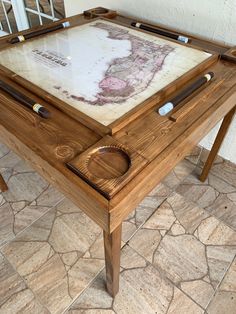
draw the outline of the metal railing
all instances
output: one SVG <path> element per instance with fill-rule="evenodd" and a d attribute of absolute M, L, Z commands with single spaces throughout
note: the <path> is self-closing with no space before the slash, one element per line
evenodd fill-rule
<path fill-rule="evenodd" d="M 63 0 L 60 1 L 48 0 L 1 0 L 0 1 L 2 8 L 0 12 L 0 30 L 5 32 L 12 33 L 18 30 L 19 31 L 32 27 L 36 25 L 42 25 L 49 22 L 57 20 L 64 17 L 64 11 Z M 55 7 L 55 2 L 57 2 L 63 10 L 60 10 Z"/>

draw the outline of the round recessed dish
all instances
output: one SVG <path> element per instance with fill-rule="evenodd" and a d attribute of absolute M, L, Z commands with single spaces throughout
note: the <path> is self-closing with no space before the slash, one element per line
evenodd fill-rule
<path fill-rule="evenodd" d="M 90 156 L 87 167 L 90 174 L 98 178 L 103 179 L 108 179 L 106 180 L 118 178 L 122 176 L 129 170 L 131 163 L 130 159 L 127 153 L 121 149 L 116 147 L 105 146 L 97 150 Z"/>
<path fill-rule="evenodd" d="M 231 53 L 232 55 L 236 57 L 236 50 L 232 50 Z"/>
<path fill-rule="evenodd" d="M 92 13 L 98 15 L 106 14 L 110 11 L 108 9 L 102 8 L 97 8 L 93 10 L 92 9 Z"/>

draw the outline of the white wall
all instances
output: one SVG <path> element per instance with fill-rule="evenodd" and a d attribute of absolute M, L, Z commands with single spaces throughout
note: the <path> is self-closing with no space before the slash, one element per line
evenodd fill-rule
<path fill-rule="evenodd" d="M 135 16 L 141 19 L 145 19 L 155 23 L 172 26 L 177 29 L 200 35 L 210 39 L 236 46 L 236 0 L 175 0 L 100 0 L 65 0 L 65 5 L 67 16 L 80 13 L 86 9 L 92 8 L 98 6 L 102 6 L 113 9 L 131 16 Z M 236 163 L 236 118 L 234 118 L 232 125 L 220 151 L 221 156 Z M 219 126 L 214 129 L 204 138 L 200 144 L 206 148 L 210 149 Z"/>

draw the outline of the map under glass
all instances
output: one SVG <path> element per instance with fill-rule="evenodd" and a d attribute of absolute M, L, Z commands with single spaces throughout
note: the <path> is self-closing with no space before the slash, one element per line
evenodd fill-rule
<path fill-rule="evenodd" d="M 110 124 L 151 96 L 211 56 L 211 54 L 191 48 L 110 22 L 101 19 L 82 25 L 26 42 L 0 52 L 0 63 L 22 77 L 38 86 L 104 125 Z"/>

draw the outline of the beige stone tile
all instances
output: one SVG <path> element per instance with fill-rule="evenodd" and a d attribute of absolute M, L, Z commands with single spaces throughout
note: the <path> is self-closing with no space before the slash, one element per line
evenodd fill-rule
<path fill-rule="evenodd" d="M 42 216 L 50 209 L 50 207 L 36 206 L 31 205 L 24 207 L 22 210 L 14 215 L 14 224 L 13 222 L 14 233 L 17 234 L 26 228 Z"/>
<path fill-rule="evenodd" d="M 171 205 L 167 202 L 169 201 L 165 201 L 155 212 L 145 224 L 145 226 L 144 227 L 148 229 L 165 230 L 169 230 L 172 225 L 176 220 L 176 218 L 174 214 Z"/>
<path fill-rule="evenodd" d="M 211 174 L 209 174 L 208 179 L 208 184 L 218 191 L 220 193 L 226 194 L 230 194 L 236 192 L 236 188 L 230 184 L 223 180 L 221 178 Z"/>
<path fill-rule="evenodd" d="M 89 257 L 97 259 L 104 259 L 104 246 L 103 237 L 103 233 L 102 231 L 96 240 L 91 246 L 88 251 L 89 255 Z"/>
<path fill-rule="evenodd" d="M 211 302 L 207 310 L 207 313 L 212 314 L 232 314 L 236 312 L 236 259 L 235 259 L 228 271 L 224 279 Z"/>
<path fill-rule="evenodd" d="M 52 209 L 23 232 L 13 241 L 2 248 L 5 255 L 18 272 L 25 280 L 32 291 L 50 311 L 52 313 L 62 313 L 87 286 L 104 266 L 104 262 L 103 258 L 96 258 L 96 254 L 89 250 L 94 246 L 99 247 L 102 243 L 96 240 L 101 236 L 101 229 L 93 222 L 78 208 L 68 200 L 64 199 L 56 208 Z"/>
<path fill-rule="evenodd" d="M 4 194 L 4 198 L 9 202 L 18 202 L 23 200 L 24 201 L 32 202 L 34 200 L 46 189 L 48 185 L 38 174 L 34 172 L 29 172 L 31 173 L 19 173 L 10 177 L 7 183 L 9 188 Z"/>
<path fill-rule="evenodd" d="M 121 314 L 132 313 L 165 313 L 170 303 L 173 291 L 173 288 L 166 279 L 162 278 L 161 274 L 152 266 L 150 265 L 145 268 L 132 269 L 123 271 L 120 278 L 120 293 L 116 297 L 114 301 L 113 305 L 114 311 Z"/>
<path fill-rule="evenodd" d="M 207 310 L 207 313 L 210 314 L 233 314 L 235 313 L 236 305 L 236 292 L 232 292 L 218 291 L 215 296 L 213 300 Z"/>
<path fill-rule="evenodd" d="M 199 169 L 196 170 L 198 171 L 193 173 L 180 184 L 176 191 L 182 195 L 186 199 L 190 201 L 194 202 L 199 206 L 205 209 L 210 213 L 218 218 L 236 230 L 236 188 L 218 177 L 210 174 L 206 182 L 202 183 L 198 180 L 197 176 L 197 172 L 199 172 Z"/>
<path fill-rule="evenodd" d="M 0 158 L 1 158 L 7 154 L 8 154 L 10 150 L 9 149 L 8 147 L 1 143 L 0 144 Z"/>
<path fill-rule="evenodd" d="M 2 203 L 4 204 L 0 206 L 0 247 L 15 237 L 14 231 L 13 228 L 14 220 L 14 216 L 12 212 L 11 206 L 7 203 Z"/>
<path fill-rule="evenodd" d="M 55 206 L 58 202 L 64 198 L 64 196 L 50 186 L 22 160 L 12 152 L 8 152 L 4 157 L 0 158 L 0 168 L 2 167 L 3 171 L 3 175 L 8 184 L 9 190 L 1 194 L 0 195 L 0 220 L 1 224 L 0 233 L 0 247 L 15 237 L 20 232 L 26 228 L 46 213 L 51 207 Z"/>
<path fill-rule="evenodd" d="M 38 300 L 36 300 L 33 294 L 30 289 L 28 289 L 26 285 L 19 275 L 2 255 L 0 253 L 0 313 L 3 314 L 24 313 L 29 314 L 49 314 L 48 310 L 42 306 Z"/>
<path fill-rule="evenodd" d="M 8 153 L 3 156 L 0 160 L 0 168 L 1 172 L 5 172 L 8 168 L 12 168 L 11 169 L 18 164 L 21 160 L 16 154 L 11 151 L 8 152 Z"/>
<path fill-rule="evenodd" d="M 170 234 L 175 236 L 185 234 L 185 230 L 183 226 L 181 226 L 179 222 L 175 223 L 174 223 L 170 231 Z"/>
<path fill-rule="evenodd" d="M 129 241 L 129 245 L 133 248 L 149 261 L 151 264 L 153 260 L 153 255 L 156 249 L 162 238 L 160 233 L 159 230 L 155 230 L 147 229 L 143 228 L 138 231 L 133 238 Z"/>
<path fill-rule="evenodd" d="M 210 151 L 202 147 L 202 150 L 200 156 L 198 165 L 201 167 L 203 167 L 209 155 L 209 153 Z M 217 155 L 214 161 L 214 164 L 219 164 L 223 162 L 223 158 L 221 156 Z"/>
<path fill-rule="evenodd" d="M 236 257 L 230 268 L 226 274 L 226 275 L 220 287 L 220 290 L 235 292 L 236 292 Z"/>
<path fill-rule="evenodd" d="M 177 285 L 202 308 L 206 308 L 216 289 L 224 276 L 236 253 L 236 232 L 204 210 L 198 207 L 196 204 L 189 202 L 179 194 L 174 193 L 167 198 L 129 242 L 130 246 L 150 262 L 167 278 Z"/>
<path fill-rule="evenodd" d="M 153 190 L 139 205 L 136 209 L 136 210 L 131 213 L 123 223 L 122 228 L 122 239 L 125 243 L 126 242 L 132 238 L 132 237 L 142 224 L 144 224 L 147 220 L 164 200 L 170 195 L 171 191 L 170 189 L 161 183 L 155 188 Z"/>
<path fill-rule="evenodd" d="M 6 202 L 1 192 L 0 194 L 0 206 L 4 204 L 5 202 L 6 204 Z"/>
<path fill-rule="evenodd" d="M 78 313 L 75 311 L 82 311 L 88 311 L 93 308 L 96 309 L 103 311 L 101 310 L 111 310 L 113 302 L 113 298 L 107 293 L 105 285 L 105 271 L 102 271 L 96 278 L 96 279 L 92 284 L 76 301 L 71 307 L 68 313 Z"/>
<path fill-rule="evenodd" d="M 232 246 L 236 244 L 236 232 L 214 217 L 209 217 L 202 221 L 197 230 L 197 235 L 200 241 L 205 244 L 208 245 L 222 245 L 220 246 L 228 245 L 232 245 Z"/>
<path fill-rule="evenodd" d="M 14 169 L 14 174 L 23 173 L 27 173 L 34 172 L 34 170 L 28 163 L 21 159 L 20 160 L 16 165 L 15 165 L 13 169 Z"/>
<path fill-rule="evenodd" d="M 95 310 L 96 309 L 102 313 L 107 313 L 103 311 L 115 311 L 115 313 L 135 314 L 148 313 L 165 313 L 172 299 L 173 287 L 155 268 L 148 264 L 143 258 L 133 251 L 130 247 L 127 246 L 123 248 L 122 253 L 121 265 L 123 269 L 120 278 L 120 291 L 113 301 L 111 297 L 106 293 L 104 284 L 105 280 L 105 272 L 101 273 L 94 282 L 79 298 L 71 308 L 68 313 L 84 313 L 89 313 L 88 311 Z M 128 269 L 125 268 L 127 265 Z"/>
<path fill-rule="evenodd" d="M 10 264 L 8 262 L 3 256 L 4 255 L 0 254 L 0 305 L 4 304 L 11 296 L 26 288 L 26 286 L 24 282 L 20 277 L 14 270 Z"/>
<path fill-rule="evenodd" d="M 50 312 L 36 300 L 32 292 L 28 289 L 19 292 L 13 296 L 8 299 L 5 304 L 4 303 L 0 309 L 0 314 L 11 314 L 15 313 L 34 314 L 50 314 Z"/>
<path fill-rule="evenodd" d="M 197 165 L 199 162 L 200 156 L 202 151 L 202 147 L 198 146 L 195 146 L 192 150 L 185 158 L 185 159 L 189 161 L 195 165 Z"/>
<path fill-rule="evenodd" d="M 128 245 L 127 245 L 122 248 L 121 259 L 121 268 L 125 269 L 142 268 L 146 267 L 148 264 L 146 260 Z"/>
<path fill-rule="evenodd" d="M 164 200 L 170 195 L 171 191 L 168 187 L 161 183 L 155 188 L 153 190 L 140 204 L 136 209 L 134 213 L 131 214 L 131 217 L 135 219 L 135 222 L 137 226 L 138 226 L 144 223 L 151 215 Z"/>
<path fill-rule="evenodd" d="M 196 170 L 191 174 L 177 187 L 176 192 L 182 195 L 187 200 L 191 202 L 195 202 L 196 204 L 202 208 L 204 208 L 212 204 L 218 196 L 219 194 L 220 193 L 207 183 L 209 182 L 201 183 L 198 179 L 198 170 Z"/>
<path fill-rule="evenodd" d="M 61 193 L 50 185 L 35 201 L 37 206 L 51 207 L 57 205 L 64 197 Z"/>
<path fill-rule="evenodd" d="M 209 277 L 213 286 L 216 288 L 221 281 L 235 255 L 236 247 L 234 246 L 208 246 L 206 249 L 209 271 Z"/>
<path fill-rule="evenodd" d="M 54 205 L 64 197 L 61 194 L 51 188 L 43 181 L 38 180 L 39 176 L 34 173 L 23 173 L 25 181 L 23 184 L 18 184 L 19 177 L 15 182 L 13 178 L 20 176 L 20 174 L 14 175 L 9 179 L 10 184 L 7 192 L 0 194 L 1 199 L 0 200 L 0 247 L 15 237 L 20 232 L 26 228 L 46 213 Z M 29 190 L 28 186 L 34 183 L 35 186 L 32 186 Z M 9 201 L 5 202 L 5 197 Z M 38 187 L 36 187 L 38 181 Z"/>
<path fill-rule="evenodd" d="M 175 193 L 169 197 L 167 201 L 169 205 L 172 209 L 175 216 L 177 220 L 175 221 L 178 222 L 184 228 L 186 233 L 188 233 L 192 234 L 203 220 L 207 218 L 209 215 L 208 213 L 197 206 L 193 203 L 189 202 L 184 198 L 180 195 L 176 193 Z"/>
<path fill-rule="evenodd" d="M 209 302 L 214 294 L 215 291 L 211 284 L 206 282 L 202 280 L 196 280 L 194 281 L 186 282 L 182 282 L 181 285 L 181 289 L 189 296 L 193 299 L 200 305 L 204 308 L 206 308 L 209 303 Z"/>
<path fill-rule="evenodd" d="M 114 314 L 116 313 L 112 310 L 98 309 L 81 310 L 80 310 L 74 309 L 66 313 L 75 314 Z"/>
<path fill-rule="evenodd" d="M 154 313 L 158 314 L 165 313 L 194 313 L 200 314 L 204 311 L 182 292 L 176 288 L 165 278 L 161 272 L 148 263 L 129 246 L 125 246 L 122 251 L 121 265 L 123 269 L 121 273 L 120 282 L 120 290 L 114 300 L 106 293 L 105 286 L 105 272 L 100 273 L 99 275 L 89 288 L 81 295 L 66 313 L 69 314 L 86 313 L 105 313 L 133 314 Z"/>
<path fill-rule="evenodd" d="M 50 210 L 43 216 L 31 225 L 30 228 L 25 229 L 23 233 L 19 234 L 17 237 L 17 242 L 29 242 L 33 241 L 38 242 L 45 242 L 47 241 L 49 236 L 50 236 L 52 226 L 54 221 L 56 217 L 57 212 L 55 208 L 54 208 Z"/>
<path fill-rule="evenodd" d="M 227 195 L 227 197 L 232 201 L 235 203 L 236 203 L 236 192 L 234 192 Z"/>
<path fill-rule="evenodd" d="M 205 248 L 203 244 L 198 241 L 195 237 L 191 235 L 187 235 L 173 236 L 166 235 L 161 242 L 158 249 L 155 253 L 154 260 L 154 265 L 161 269 L 166 276 L 176 284 L 178 284 L 183 281 L 195 280 L 203 277 L 207 274 L 208 270 L 207 262 L 205 254 Z"/>
<path fill-rule="evenodd" d="M 162 182 L 163 183 L 168 187 L 172 189 L 176 189 L 177 186 L 194 170 L 196 166 L 192 163 L 187 160 L 183 160 L 168 174 Z"/>
<path fill-rule="evenodd" d="M 176 287 L 174 290 L 174 294 L 173 301 L 172 301 L 167 313 L 168 314 L 182 314 L 186 313 L 191 314 L 203 314 L 204 312 L 204 310 L 202 309 L 189 298 L 179 290 Z"/>
<path fill-rule="evenodd" d="M 231 185 L 235 187 L 236 187 L 236 165 L 233 163 L 227 160 L 224 160 L 222 157 L 218 156 L 217 157 L 211 169 L 211 174 L 212 174 L 222 179 Z M 203 161 L 204 161 L 206 157 L 205 154 L 207 153 L 203 153 L 203 155 L 201 158 L 201 166 L 203 165 Z"/>
<path fill-rule="evenodd" d="M 58 254 L 54 254 L 50 257 L 35 270 L 35 268 L 31 268 L 29 263 L 29 270 L 32 270 L 30 274 L 24 276 L 24 278 L 31 289 L 34 293 L 41 301 L 50 311 L 52 313 L 61 313 L 64 309 L 72 300 L 68 288 L 68 282 L 67 273 L 65 268 Z M 18 272 L 21 274 L 21 270 L 19 268 Z"/>
<path fill-rule="evenodd" d="M 100 228 L 94 224 L 96 223 L 91 224 L 91 221 L 89 217 L 82 212 L 76 213 L 64 214 L 57 217 L 56 218 L 52 227 L 50 236 L 48 241 L 55 251 L 59 253 L 66 253 L 76 251 L 81 257 L 94 242 L 100 233 Z"/>
<path fill-rule="evenodd" d="M 100 259 L 88 258 L 80 258 L 71 268 L 68 272 L 68 278 L 69 284 L 68 282 L 70 296 L 73 298 L 77 297 L 79 293 L 80 293 L 85 289 L 101 270 L 104 266 L 104 261 Z"/>
<path fill-rule="evenodd" d="M 219 156 L 218 156 L 215 161 L 211 169 L 211 174 L 212 174 L 222 179 L 231 185 L 233 185 L 235 188 L 236 186 L 236 165 L 229 161 L 225 160 Z M 202 168 L 207 157 L 207 152 L 208 151 L 204 150 L 201 155 L 199 164 Z"/>
<path fill-rule="evenodd" d="M 28 202 L 24 201 L 21 201 L 17 202 L 11 203 L 11 207 L 14 214 L 15 215 L 25 208 L 27 206 Z M 32 201 L 31 205 L 33 203 Z"/>
<path fill-rule="evenodd" d="M 125 243 L 126 242 L 134 235 L 138 228 L 137 227 L 134 221 L 124 221 L 122 224 L 122 239 Z"/>
<path fill-rule="evenodd" d="M 230 199 L 232 194 L 222 194 L 215 200 L 213 204 L 206 208 L 210 213 L 218 218 L 230 226 L 236 231 L 236 201 L 231 199 Z M 234 194 L 233 197 L 234 199 Z"/>

